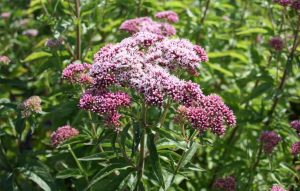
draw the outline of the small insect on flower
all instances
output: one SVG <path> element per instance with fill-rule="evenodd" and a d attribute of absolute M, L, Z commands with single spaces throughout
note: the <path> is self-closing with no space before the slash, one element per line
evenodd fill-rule
<path fill-rule="evenodd" d="M 51 138 L 51 142 L 53 146 L 56 146 L 62 143 L 68 139 L 69 139 L 78 135 L 79 133 L 80 132 L 76 129 L 68 125 L 67 125 L 60 127 L 55 131 L 52 133 Z"/>
<path fill-rule="evenodd" d="M 293 143 L 291 147 L 291 153 L 294 155 L 298 155 L 300 152 L 300 142 L 295 142 L 297 143 Z"/>
<path fill-rule="evenodd" d="M 285 189 L 278 185 L 274 185 L 271 189 L 270 191 L 287 191 Z"/>
<path fill-rule="evenodd" d="M 178 22 L 179 21 L 179 17 L 178 17 L 177 13 L 176 13 L 172 11 L 161 11 L 163 12 L 159 12 L 155 14 L 155 17 L 159 19 L 165 19 L 169 22 L 172 23 Z"/>
<path fill-rule="evenodd" d="M 2 55 L 0 55 L 0 64 L 7 65 L 9 64 L 11 60 L 10 61 L 9 57 Z"/>
<path fill-rule="evenodd" d="M 29 29 L 24 31 L 23 32 L 22 34 L 29 37 L 33 37 L 37 36 L 39 32 L 37 31 L 39 30 L 33 29 Z"/>
<path fill-rule="evenodd" d="M 213 187 L 224 191 L 235 191 L 236 189 L 236 182 L 235 177 L 231 176 L 228 176 L 228 177 L 217 179 L 214 183 Z"/>
<path fill-rule="evenodd" d="M 264 149 L 265 153 L 270 154 L 272 153 L 276 145 L 281 141 L 281 137 L 279 137 L 279 136 L 276 132 L 272 131 L 266 131 L 261 134 L 260 138 L 259 138 L 262 143 L 263 147 L 263 151 Z"/>
<path fill-rule="evenodd" d="M 276 51 L 279 52 L 283 49 L 284 46 L 283 41 L 280 37 L 273 37 L 269 40 L 269 44 L 271 47 L 272 48 Z"/>
<path fill-rule="evenodd" d="M 74 62 L 75 63 L 70 64 L 63 70 L 62 74 L 62 78 L 69 82 L 69 83 L 74 84 L 89 85 L 93 83 L 93 79 L 88 75 L 88 73 L 91 67 L 91 65 L 86 63 L 82 63 Z"/>
<path fill-rule="evenodd" d="M 290 124 L 293 129 L 295 129 L 299 137 L 300 137 L 300 120 L 295 120 L 290 123 Z"/>
<path fill-rule="evenodd" d="M 41 100 L 39 96 L 31 96 L 31 97 L 27 99 L 19 105 L 19 109 L 21 110 L 21 114 L 23 118 L 29 117 L 30 116 L 35 113 L 42 113 Z"/>

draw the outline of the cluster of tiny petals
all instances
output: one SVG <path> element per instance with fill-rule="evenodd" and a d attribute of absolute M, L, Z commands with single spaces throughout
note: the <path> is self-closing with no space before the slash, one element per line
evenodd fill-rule
<path fill-rule="evenodd" d="M 11 15 L 11 13 L 9 12 L 5 12 L 1 13 L 1 16 L 0 17 L 3 19 L 8 19 Z"/>
<path fill-rule="evenodd" d="M 280 5 L 285 7 L 291 4 L 291 0 L 273 0 L 274 4 L 275 3 L 281 4 Z"/>
<path fill-rule="evenodd" d="M 279 37 L 273 37 L 269 40 L 269 44 L 275 51 L 279 51 L 278 52 L 282 50 L 284 46 L 283 40 Z"/>
<path fill-rule="evenodd" d="M 299 137 L 300 135 L 300 120 L 295 120 L 290 123 L 290 124 L 293 129 L 295 129 Z"/>
<path fill-rule="evenodd" d="M 236 122 L 235 117 L 233 113 L 224 103 L 219 96 L 215 95 L 209 95 L 202 98 L 197 107 L 192 107 L 180 106 L 178 109 L 179 116 L 184 119 L 187 119 L 188 122 L 192 124 L 192 126 L 201 132 L 203 132 L 210 128 L 212 132 L 218 135 L 223 135 L 225 132 L 227 126 L 235 126 Z"/>
<path fill-rule="evenodd" d="M 39 96 L 31 96 L 20 104 L 19 107 L 20 108 L 22 117 L 28 117 L 32 115 L 34 113 L 42 113 L 41 100 Z"/>
<path fill-rule="evenodd" d="M 291 8 L 292 8 L 297 11 L 299 11 L 300 9 L 300 0 L 294 0 L 291 4 Z"/>
<path fill-rule="evenodd" d="M 300 142 L 295 142 L 297 143 L 293 143 L 291 147 L 291 153 L 294 155 L 298 155 L 300 152 Z"/>
<path fill-rule="evenodd" d="M 223 102 L 219 97 L 214 95 L 206 96 L 203 94 L 198 84 L 188 81 L 182 80 L 169 72 L 173 69 L 184 69 L 189 72 L 196 72 L 201 61 L 205 61 L 207 56 L 204 50 L 186 40 L 180 40 L 168 39 L 162 36 L 147 32 L 139 32 L 115 45 L 107 45 L 94 55 L 94 63 L 89 73 L 94 81 L 94 88 L 105 90 L 110 86 L 130 87 L 144 96 L 146 103 L 152 105 L 161 106 L 163 102 L 167 97 L 185 107 L 189 111 L 195 110 L 203 112 L 202 123 L 198 122 L 194 122 L 192 118 L 185 117 L 195 129 L 204 130 L 209 128 L 215 133 L 219 135 L 223 134 L 225 130 L 225 125 L 235 126 L 235 118 L 232 112 Z M 81 100 L 82 104 L 81 108 L 85 108 L 85 104 L 90 107 L 94 105 L 93 96 L 84 94 Z M 196 113 L 195 120 L 198 120 L 200 114 Z M 92 110 L 99 113 L 100 112 L 94 109 Z"/>
<path fill-rule="evenodd" d="M 169 22 L 172 23 L 178 22 L 179 21 L 179 17 L 178 17 L 177 13 L 176 13 L 172 11 L 161 11 L 163 12 L 159 12 L 155 14 L 155 17 L 159 19 L 165 19 Z"/>
<path fill-rule="evenodd" d="M 51 48 L 56 48 L 60 46 L 63 42 L 63 39 L 59 38 L 58 39 L 52 38 L 54 39 L 49 39 L 45 42 L 45 46 Z"/>
<path fill-rule="evenodd" d="M 134 34 L 140 32 L 149 32 L 160 35 L 165 36 L 172 36 L 176 34 L 176 29 L 171 25 L 167 23 L 162 23 L 154 21 L 151 18 L 147 17 L 139 17 L 141 18 L 130 19 L 123 22 L 120 27 L 120 30 L 126 31 L 132 34 Z"/>
<path fill-rule="evenodd" d="M 120 125 L 118 121 L 121 116 L 118 112 L 118 108 L 128 106 L 130 105 L 130 99 L 129 95 L 123 92 L 109 92 L 101 90 L 93 89 L 94 88 L 87 90 L 81 97 L 79 102 L 79 106 L 80 108 L 85 110 L 89 110 L 98 114 L 104 117 L 108 125 L 111 125 L 116 127 Z"/>
<path fill-rule="evenodd" d="M 184 69 L 193 74 L 197 74 L 197 68 L 199 67 L 199 63 L 207 61 L 208 59 L 207 55 L 203 48 L 194 45 L 187 40 L 181 39 L 165 39 L 161 41 L 156 43 L 155 43 L 149 48 L 147 58 L 147 62 L 155 63 L 164 67 L 166 67 L 172 70 L 175 69 Z"/>
<path fill-rule="evenodd" d="M 264 153 L 271 154 L 275 147 L 281 140 L 281 138 L 276 132 L 272 131 L 266 131 L 262 133 L 260 137 L 260 141 L 262 142 L 264 151 L 266 152 Z"/>
<path fill-rule="evenodd" d="M 69 139 L 78 135 L 79 133 L 80 132 L 76 129 L 68 125 L 67 125 L 60 127 L 55 131 L 52 133 L 51 138 L 51 142 L 53 146 L 57 146 L 62 143 L 68 139 Z"/>
<path fill-rule="evenodd" d="M 224 191 L 235 191 L 236 189 L 236 182 L 235 177 L 231 176 L 229 176 L 229 177 L 217 179 L 214 183 L 213 187 Z"/>
<path fill-rule="evenodd" d="M 3 62 L 4 65 L 8 65 L 10 62 L 11 61 L 10 58 L 4 55 L 0 55 L 0 63 L 2 64 Z"/>
<path fill-rule="evenodd" d="M 93 82 L 92 78 L 87 74 L 92 66 L 92 65 L 85 63 L 71 63 L 73 64 L 69 64 L 63 71 L 62 74 L 62 78 L 69 82 L 69 83 L 76 84 L 92 84 Z"/>
<path fill-rule="evenodd" d="M 29 37 L 33 37 L 37 36 L 39 32 L 38 31 L 37 29 L 30 29 L 23 31 L 23 33 L 22 34 Z"/>
<path fill-rule="evenodd" d="M 278 185 L 274 185 L 274 187 L 273 185 L 270 191 L 287 191 L 285 189 Z"/>

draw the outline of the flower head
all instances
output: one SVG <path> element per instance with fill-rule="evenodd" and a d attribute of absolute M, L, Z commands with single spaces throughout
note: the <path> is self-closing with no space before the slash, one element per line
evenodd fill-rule
<path fill-rule="evenodd" d="M 300 152 L 300 142 L 295 142 L 297 143 L 293 143 L 291 147 L 291 153 L 294 155 L 298 155 Z"/>
<path fill-rule="evenodd" d="M 300 9 L 300 0 L 294 0 L 291 5 L 291 6 L 294 10 L 299 11 Z"/>
<path fill-rule="evenodd" d="M 268 154 L 271 154 L 276 145 L 281 141 L 281 139 L 277 133 L 273 131 L 266 131 L 262 133 L 260 137 L 260 141 L 262 142 L 264 151 Z"/>
<path fill-rule="evenodd" d="M 39 30 L 33 29 L 29 29 L 24 31 L 23 32 L 22 34 L 29 37 L 33 37 L 37 36 L 39 32 L 37 31 Z"/>
<path fill-rule="evenodd" d="M 173 23 L 178 22 L 179 19 L 177 14 L 175 12 L 171 11 L 161 11 L 163 12 L 159 12 L 155 14 L 155 17 L 159 19 L 166 19 L 168 22 Z"/>
<path fill-rule="evenodd" d="M 110 93 L 108 88 L 113 87 L 128 88 L 135 91 L 143 96 L 147 104 L 157 106 L 161 106 L 166 98 L 178 103 L 185 107 L 187 112 L 182 114 L 194 128 L 203 131 L 209 128 L 215 133 L 219 135 L 224 133 L 226 125 L 235 126 L 235 118 L 232 111 L 227 107 L 219 97 L 214 95 L 206 96 L 202 93 L 199 85 L 190 81 L 181 80 L 173 74 L 180 70 L 184 70 L 192 74 L 197 73 L 201 62 L 208 60 L 207 55 L 203 48 L 183 39 L 169 39 L 161 35 L 149 32 L 138 32 L 114 45 L 110 44 L 100 49 L 100 51 L 94 55 L 94 63 L 91 68 L 89 74 L 93 81 L 92 88 L 88 90 L 82 95 L 79 106 L 83 109 L 90 110 L 97 113 L 102 116 L 113 125 L 117 125 L 116 121 L 120 116 L 117 111 L 120 106 L 129 106 L 129 95 L 125 95 L 120 93 Z M 193 121 L 193 117 L 197 118 L 203 112 L 205 117 L 200 119 L 208 121 L 198 122 Z M 195 115 L 192 111 L 197 111 Z"/>
<path fill-rule="evenodd" d="M 273 0 L 274 4 L 275 3 L 281 4 L 280 5 L 285 7 L 291 4 L 291 0 Z"/>
<path fill-rule="evenodd" d="M 60 46 L 63 42 L 63 39 L 59 38 L 59 39 L 52 38 L 54 39 L 49 39 L 45 42 L 45 46 L 51 48 L 56 48 Z"/>
<path fill-rule="evenodd" d="M 274 185 L 271 189 L 270 191 L 287 191 L 285 189 L 278 185 Z"/>
<path fill-rule="evenodd" d="M 227 176 L 229 177 L 217 179 L 214 183 L 214 188 L 215 188 L 226 191 L 235 191 L 236 189 L 236 182 L 235 177 L 231 176 Z"/>
<path fill-rule="evenodd" d="M 123 22 L 120 27 L 120 30 L 123 30 L 128 32 L 132 34 L 134 34 L 138 32 L 149 32 L 160 35 L 167 36 L 172 36 L 176 34 L 176 29 L 171 25 L 167 23 L 162 23 L 154 21 L 151 18 L 147 17 L 139 17 L 141 18 L 130 19 Z"/>
<path fill-rule="evenodd" d="M 5 12 L 1 13 L 1 16 L 0 17 L 3 19 L 8 19 L 11 15 L 11 13 L 9 12 Z"/>
<path fill-rule="evenodd" d="M 9 64 L 11 60 L 10 61 L 9 57 L 2 55 L 0 55 L 0 63 L 6 65 L 8 65 Z"/>
<path fill-rule="evenodd" d="M 72 137 L 77 136 L 79 133 L 80 132 L 76 129 L 68 125 L 66 125 L 61 127 L 60 127 L 55 131 L 52 133 L 51 138 L 51 142 L 53 146 L 56 146 L 68 139 Z"/>
<path fill-rule="evenodd" d="M 62 78 L 69 82 L 69 83 L 76 84 L 92 84 L 93 80 L 92 79 L 88 74 L 89 71 L 91 67 L 91 65 L 86 63 L 71 63 L 73 64 L 69 64 L 63 71 L 62 74 Z"/>
<path fill-rule="evenodd" d="M 270 46 L 276 51 L 278 51 L 278 52 L 282 50 L 284 46 L 283 41 L 280 37 L 274 37 L 270 39 L 269 42 Z"/>
<path fill-rule="evenodd" d="M 297 133 L 300 138 L 300 120 L 295 120 L 291 122 L 291 127 L 296 130 Z"/>
<path fill-rule="evenodd" d="M 21 111 L 22 117 L 28 117 L 33 114 L 36 113 L 41 113 L 42 111 L 41 103 L 42 101 L 40 97 L 38 96 L 31 96 L 31 97 L 22 102 L 22 103 L 18 106 Z"/>

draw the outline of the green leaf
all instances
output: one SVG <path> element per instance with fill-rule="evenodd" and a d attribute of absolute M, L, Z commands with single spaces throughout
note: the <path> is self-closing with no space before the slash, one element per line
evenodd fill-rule
<path fill-rule="evenodd" d="M 34 60 L 43 58 L 47 57 L 51 57 L 53 55 L 49 53 L 44 51 L 40 51 L 38 52 L 34 52 L 27 56 L 23 61 L 24 62 L 29 62 Z"/>
<path fill-rule="evenodd" d="M 161 166 L 159 157 L 157 151 L 154 141 L 154 136 L 150 129 L 147 129 L 148 139 L 147 144 L 149 151 L 150 156 L 150 160 L 152 167 L 153 170 L 155 174 L 158 179 L 158 181 L 163 188 L 165 188 L 163 175 L 162 172 L 162 168 Z"/>
<path fill-rule="evenodd" d="M 107 160 L 117 157 L 113 154 L 116 152 L 110 151 L 106 151 L 104 152 L 103 152 L 91 155 L 86 157 L 80 158 L 77 160 L 82 161 L 88 161 Z"/>
<path fill-rule="evenodd" d="M 56 176 L 56 178 L 60 179 L 64 179 L 72 177 L 77 178 L 78 178 L 82 177 L 81 173 L 79 169 L 74 169 L 70 168 L 70 169 L 63 170 L 59 172 Z"/>
<path fill-rule="evenodd" d="M 126 176 L 134 170 L 132 167 L 127 165 L 123 163 L 115 163 L 117 164 L 112 164 L 105 167 L 98 172 L 93 178 L 90 183 L 85 189 L 85 191 L 90 190 L 88 189 L 97 183 L 99 183 L 103 181 L 104 182 L 99 185 L 103 185 L 101 187 L 97 187 L 97 190 L 104 190 L 106 191 L 113 190 L 111 191 L 116 190 L 116 189 L 121 183 Z M 108 182 L 103 179 L 109 179 L 109 181 Z M 108 186 L 104 186 L 105 183 L 105 181 Z M 115 178 L 110 178 L 113 176 Z"/>
<path fill-rule="evenodd" d="M 180 169 L 185 166 L 188 162 L 190 162 L 192 158 L 196 152 L 199 146 L 199 144 L 195 142 L 194 141 L 186 153 L 183 157 L 182 161 L 179 167 L 179 169 Z"/>
<path fill-rule="evenodd" d="M 267 82 L 263 83 L 259 85 L 254 89 L 253 90 L 250 94 L 246 99 L 246 101 L 248 101 L 253 99 L 261 95 L 266 92 L 268 92 L 271 88 L 272 90 L 272 84 L 268 83 L 270 82 Z"/>
<path fill-rule="evenodd" d="M 227 76 L 231 77 L 234 76 L 232 72 L 223 68 L 220 66 L 216 64 L 206 63 L 204 64 L 206 64 L 211 68 L 220 72 Z"/>
<path fill-rule="evenodd" d="M 229 50 L 229 51 L 218 52 L 214 52 L 208 53 L 208 57 L 211 59 L 212 58 L 220 58 L 228 56 L 234 58 L 238 59 L 242 62 L 246 64 L 249 63 L 248 58 L 244 55 L 240 53 L 236 52 L 238 51 Z"/>
<path fill-rule="evenodd" d="M 245 28 L 245 29 L 236 33 L 236 35 L 247 35 L 255 33 L 262 34 L 264 34 L 268 32 L 266 29 L 260 28 L 256 28 L 248 29 L 250 28 Z"/>

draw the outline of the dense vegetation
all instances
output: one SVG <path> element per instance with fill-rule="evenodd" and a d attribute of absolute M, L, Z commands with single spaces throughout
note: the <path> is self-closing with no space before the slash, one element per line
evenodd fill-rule
<path fill-rule="evenodd" d="M 300 190 L 300 77 L 299 69 L 300 55 L 300 0 L 294 0 L 119 0 L 0 0 L 0 190 L 43 190 L 47 191 L 72 190 L 114 191 L 119 190 L 177 190 L 206 191 L 214 190 L 295 191 Z"/>

